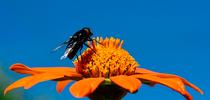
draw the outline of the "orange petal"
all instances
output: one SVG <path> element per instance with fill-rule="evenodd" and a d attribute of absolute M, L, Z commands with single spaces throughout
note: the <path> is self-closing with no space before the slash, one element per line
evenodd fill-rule
<path fill-rule="evenodd" d="M 137 79 L 133 77 L 129 76 L 121 75 L 118 76 L 110 77 L 111 81 L 119 86 L 128 90 L 132 93 L 136 92 L 141 85 L 141 82 Z"/>
<path fill-rule="evenodd" d="M 25 65 L 20 63 L 15 63 L 17 64 L 13 64 L 10 68 L 12 70 L 18 73 L 25 74 L 33 74 L 47 72 L 75 72 L 76 74 L 76 69 L 75 68 L 67 67 L 41 67 L 29 68 L 29 67 Z"/>
<path fill-rule="evenodd" d="M 55 73 L 62 74 L 69 77 L 77 77 L 81 78 L 82 76 L 81 74 L 77 73 L 75 68 L 65 67 L 50 67 L 34 68 L 30 68 L 23 64 L 17 63 L 18 64 L 14 64 L 9 68 L 12 70 L 18 73 L 25 74 L 32 74 L 32 75 L 44 73 Z"/>
<path fill-rule="evenodd" d="M 34 71 L 36 71 L 46 73 L 55 73 L 65 75 L 63 76 L 74 77 L 80 78 L 83 76 L 81 74 L 77 73 L 75 68 L 65 67 L 47 67 L 39 68 L 35 67 L 37 68 L 30 68 Z"/>
<path fill-rule="evenodd" d="M 177 78 L 165 78 L 167 79 L 156 77 L 158 76 L 154 76 L 147 74 L 144 75 L 140 74 L 138 75 L 131 75 L 134 77 L 139 78 L 141 79 L 150 81 L 158 83 L 166 86 L 169 87 L 178 92 L 187 98 L 187 100 L 192 100 L 192 98 L 189 93 L 185 90 L 184 84 L 181 79 Z"/>
<path fill-rule="evenodd" d="M 199 88 L 185 79 L 179 76 L 171 74 L 170 74 L 159 73 L 155 75 L 162 78 L 178 78 L 182 80 L 184 84 L 194 89 L 200 93 L 203 94 L 203 91 Z"/>
<path fill-rule="evenodd" d="M 184 93 L 180 93 L 188 100 L 193 100 L 193 97 L 189 94 L 185 88 L 184 84 L 180 78 L 167 78 L 166 80 L 176 83 L 181 91 L 184 91 Z M 177 89 L 178 89 L 178 88 L 177 87 Z"/>
<path fill-rule="evenodd" d="M 150 74 L 155 73 L 153 74 L 158 73 L 156 72 L 142 68 L 136 68 L 135 73 L 142 74 Z"/>
<path fill-rule="evenodd" d="M 44 81 L 56 79 L 64 77 L 63 75 L 54 73 L 55 74 L 51 73 L 42 73 L 44 74 L 39 74 L 31 76 L 33 77 L 33 79 L 23 87 L 25 88 L 23 89 L 28 89 L 35 85 L 36 84 L 40 82 L 43 82 Z"/>
<path fill-rule="evenodd" d="M 142 68 L 137 68 L 135 72 L 135 73 L 144 74 L 149 74 L 163 78 L 180 78 L 184 83 L 186 85 L 194 89 L 200 93 L 203 94 L 203 91 L 199 88 L 193 84 L 192 84 L 183 78 L 179 76 L 171 74 L 168 74 L 156 72 Z"/>
<path fill-rule="evenodd" d="M 71 86 L 69 90 L 70 90 L 71 94 L 76 97 L 79 98 L 85 97 L 94 92 L 97 87 L 103 82 L 105 78 L 86 78 L 88 79 L 83 79 L 75 83 Z"/>
<path fill-rule="evenodd" d="M 192 84 L 188 81 L 183 78 L 182 77 L 182 82 L 183 80 L 184 84 L 194 89 L 200 93 L 203 94 L 205 93 L 199 88 L 193 84 Z"/>
<path fill-rule="evenodd" d="M 22 87 L 28 83 L 28 81 L 29 83 L 32 78 L 33 80 L 33 77 L 31 76 L 27 76 L 29 77 L 25 77 L 15 82 L 10 85 L 4 90 L 4 94 L 5 94 L 13 89 L 17 88 Z"/>
<path fill-rule="evenodd" d="M 186 91 L 185 95 L 182 95 L 188 100 L 193 100 L 193 97 Z"/>
<path fill-rule="evenodd" d="M 64 90 L 63 89 L 73 80 L 65 80 L 61 81 L 58 81 L 56 87 L 57 92 L 60 93 Z"/>
<path fill-rule="evenodd" d="M 91 87 L 91 93 L 93 93 L 98 87 L 98 86 L 106 79 L 101 77 L 99 78 L 95 78 L 89 81 L 93 83 L 89 84 Z"/>
<path fill-rule="evenodd" d="M 11 64 L 10 70 L 14 71 L 18 73 L 25 74 L 35 74 L 40 73 L 38 71 L 34 71 L 30 68 L 24 65 L 24 64 L 17 63 L 12 65 Z"/>
<path fill-rule="evenodd" d="M 47 72 L 76 72 L 76 69 L 75 68 L 67 67 L 36 67 L 32 68 L 34 71 Z"/>

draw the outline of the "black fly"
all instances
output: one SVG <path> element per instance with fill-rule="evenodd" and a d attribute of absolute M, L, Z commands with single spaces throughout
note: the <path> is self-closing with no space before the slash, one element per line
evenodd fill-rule
<path fill-rule="evenodd" d="M 82 29 L 78 31 L 66 41 L 52 51 L 55 51 L 64 46 L 65 45 L 67 45 L 66 48 L 64 55 L 59 59 L 64 59 L 68 57 L 69 59 L 73 59 L 76 54 L 79 50 L 81 51 L 83 47 L 83 44 L 88 47 L 91 48 L 85 43 L 88 41 L 93 41 L 93 39 L 91 37 L 93 34 L 90 29 L 90 28 L 85 27 L 83 28 Z"/>

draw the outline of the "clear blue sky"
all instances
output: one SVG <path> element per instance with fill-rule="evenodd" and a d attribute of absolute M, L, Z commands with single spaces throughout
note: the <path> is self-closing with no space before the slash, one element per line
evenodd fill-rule
<path fill-rule="evenodd" d="M 201 95 L 188 87 L 189 92 L 194 96 L 194 100 L 210 100 L 210 76 L 209 72 L 210 70 L 210 0 L 135 0 L 106 0 L 102 1 L 96 0 L 35 0 L 0 0 L 0 65 L 3 66 L 3 70 L 8 76 L 12 78 L 10 82 L 12 82 L 22 77 L 23 76 L 12 72 L 8 68 L 12 63 L 20 62 L 30 66 L 73 66 L 71 61 L 67 60 L 60 61 L 59 59 L 63 52 L 62 50 L 53 54 L 49 52 L 60 43 L 65 40 L 76 31 L 85 26 L 91 27 L 94 33 L 94 36 L 99 36 L 108 37 L 112 36 L 120 38 L 125 41 L 124 48 L 129 51 L 142 66 L 142 67 L 161 72 L 177 74 L 187 79 L 204 90 L 205 94 Z M 24 92 L 23 93 L 25 100 L 43 100 L 40 98 L 46 98 L 49 100 L 68 100 L 75 99 L 68 92 L 68 88 L 61 94 L 56 94 L 55 85 L 53 82 L 46 82 L 38 85 L 30 89 L 31 90 L 22 91 L 23 89 L 14 90 L 13 94 L 18 91 Z M 129 94 L 124 100 L 134 99 L 143 100 L 152 100 L 156 99 L 167 100 L 185 100 L 182 96 L 172 90 L 160 85 L 153 88 L 144 85 L 137 94 Z"/>

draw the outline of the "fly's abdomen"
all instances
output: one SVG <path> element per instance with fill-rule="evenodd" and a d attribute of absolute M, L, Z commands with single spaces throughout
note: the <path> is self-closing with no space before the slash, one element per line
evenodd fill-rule
<path fill-rule="evenodd" d="M 68 54 L 68 58 L 70 59 L 74 59 L 73 58 L 81 47 L 80 45 L 75 45 L 72 49 Z"/>

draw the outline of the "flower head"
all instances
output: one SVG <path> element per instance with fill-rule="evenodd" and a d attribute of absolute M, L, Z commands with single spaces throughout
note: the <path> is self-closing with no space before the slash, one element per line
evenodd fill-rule
<path fill-rule="evenodd" d="M 113 37 L 109 38 L 111 39 L 107 38 L 104 41 L 102 38 L 98 39 L 100 43 L 101 44 L 97 44 L 94 42 L 89 46 L 94 49 L 90 49 L 89 47 L 86 51 L 85 49 L 84 53 L 78 58 L 80 59 L 75 60 L 74 63 L 78 73 L 79 73 L 86 77 L 102 77 L 109 78 L 113 76 L 122 75 L 131 75 L 135 74 L 135 69 L 139 66 L 137 62 L 135 60 L 127 51 L 122 48 L 123 41 L 119 42 L 121 41 L 118 39 L 114 39 Z"/>
<path fill-rule="evenodd" d="M 15 64 L 10 67 L 10 69 L 18 73 L 25 74 L 29 74 L 29 76 L 23 78 L 15 82 L 6 88 L 4 92 L 5 93 L 15 88 L 22 87 L 28 89 L 37 83 L 49 80 L 57 81 L 56 89 L 59 93 L 73 80 L 77 80 L 69 89 L 73 96 L 80 98 L 88 96 L 92 99 L 97 98 L 103 99 L 103 96 L 109 95 L 110 100 L 115 95 L 119 99 L 124 96 L 127 92 L 134 93 L 141 87 L 142 83 L 148 85 L 153 86 L 156 84 L 161 84 L 166 86 L 178 92 L 184 96 L 188 100 L 192 100 L 192 96 L 185 90 L 185 85 L 189 86 L 202 94 L 204 93 L 200 89 L 183 78 L 175 75 L 155 72 L 142 68 L 138 68 L 139 64 L 135 60 L 127 51 L 122 48 L 123 42 L 118 39 L 112 38 L 105 38 L 107 39 L 97 38 L 100 43 L 93 42 L 89 44 L 90 48 L 88 48 L 79 56 L 77 60 L 74 61 L 75 68 L 67 67 L 46 67 L 48 68 L 40 67 L 30 68 L 22 64 Z"/>

